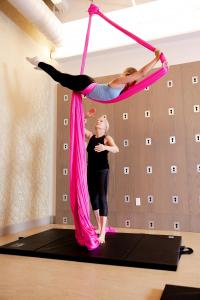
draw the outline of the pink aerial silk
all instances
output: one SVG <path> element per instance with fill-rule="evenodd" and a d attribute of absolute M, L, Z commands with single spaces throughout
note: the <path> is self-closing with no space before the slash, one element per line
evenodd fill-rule
<path fill-rule="evenodd" d="M 88 250 L 93 250 L 99 246 L 98 238 L 94 228 L 90 221 L 89 194 L 88 196 L 87 180 L 85 138 L 84 114 L 81 93 L 73 92 L 72 96 L 70 118 L 70 202 L 74 219 L 76 240 L 80 245 L 88 248 Z M 93 14 L 97 14 L 100 16 L 116 28 L 132 38 L 145 47 L 154 52 L 155 48 L 110 20 L 100 12 L 98 7 L 92 3 L 88 9 L 89 15 L 89 20 L 85 43 L 81 66 L 80 74 L 83 74 L 86 61 L 90 33 L 91 21 Z M 116 98 L 108 101 L 104 101 L 103 103 L 113 103 L 124 99 L 148 86 L 157 80 L 166 73 L 168 69 L 165 57 L 162 53 L 160 59 L 163 64 L 163 67 L 124 92 Z M 95 87 L 96 83 L 92 84 L 82 92 L 85 95 L 91 91 Z M 102 102 L 99 100 L 92 99 L 96 101 Z M 112 231 L 112 227 L 111 229 L 106 231 Z"/>
<path fill-rule="evenodd" d="M 82 102 L 82 98 L 80 94 L 73 92 L 72 97 L 70 117 L 70 200 L 72 212 L 74 219 L 75 229 L 75 234 L 77 242 L 82 246 L 86 246 L 90 250 L 95 249 L 99 244 L 94 228 L 90 221 L 89 199 L 87 186 L 86 153 L 85 145 L 84 124 L 84 114 Z"/>
<path fill-rule="evenodd" d="M 102 102 L 106 104 L 111 103 L 115 103 L 122 100 L 127 98 L 137 93 L 158 80 L 167 73 L 168 69 L 168 67 L 166 59 L 163 53 L 162 52 L 160 56 L 160 60 L 162 63 L 162 67 L 142 80 L 137 83 L 123 92 L 117 97 L 113 99 L 105 101 L 106 100 L 100 100 L 92 98 L 91 99 L 96 101 L 98 102 Z M 91 19 L 93 15 L 93 14 L 97 14 L 114 27 L 120 31 L 127 35 L 134 40 L 151 51 L 155 53 L 156 48 L 151 45 L 132 33 L 123 28 L 111 20 L 100 12 L 98 7 L 96 5 L 92 4 L 91 4 L 88 10 L 90 16 L 87 33 L 87 43 L 85 48 L 88 47 L 90 30 L 91 26 Z M 81 91 L 82 94 L 87 96 L 88 92 L 89 94 L 95 86 L 94 84 L 89 85 L 84 91 Z M 84 58 L 84 64 L 86 59 L 86 58 L 86 54 Z"/>

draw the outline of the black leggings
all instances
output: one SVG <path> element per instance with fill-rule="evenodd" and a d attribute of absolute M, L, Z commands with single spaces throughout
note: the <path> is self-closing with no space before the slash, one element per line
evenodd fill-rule
<path fill-rule="evenodd" d="M 88 170 L 87 179 L 88 177 L 88 187 L 92 209 L 95 210 L 99 210 L 100 217 L 101 216 L 107 216 L 108 214 L 107 194 L 108 182 L 109 169 L 103 169 L 105 170 L 101 170 L 93 172 L 92 172 Z"/>
<path fill-rule="evenodd" d="M 38 67 L 44 71 L 49 75 L 57 82 L 58 82 L 63 86 L 70 89 L 70 90 L 77 91 L 81 91 L 83 90 L 92 83 L 96 82 L 95 81 L 94 79 L 86 75 L 74 75 L 63 73 L 57 70 L 52 66 L 43 62 L 39 62 Z"/>

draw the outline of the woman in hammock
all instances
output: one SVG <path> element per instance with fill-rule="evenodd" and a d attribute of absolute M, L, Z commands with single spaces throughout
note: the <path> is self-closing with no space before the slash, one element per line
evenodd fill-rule
<path fill-rule="evenodd" d="M 106 115 L 104 115 L 97 119 L 95 127 L 95 131 L 94 135 L 90 130 L 85 129 L 85 136 L 88 140 L 87 153 L 88 151 L 88 168 L 87 172 L 88 186 L 90 200 L 95 217 L 97 225 L 97 232 L 99 235 L 99 242 L 104 244 L 105 240 L 106 228 L 108 212 L 107 195 L 108 179 L 109 171 L 108 156 L 108 152 L 116 153 L 120 151 L 119 150 L 112 137 L 107 134 L 109 128 L 109 124 Z M 94 116 L 95 111 L 96 110 L 92 109 L 86 114 L 86 118 Z"/>
<path fill-rule="evenodd" d="M 97 84 L 93 89 L 87 96 L 89 98 L 98 100 L 105 101 L 113 99 L 117 97 L 125 90 L 147 75 L 147 74 L 156 64 L 159 60 L 161 54 L 160 50 L 156 49 L 155 52 L 155 58 L 139 70 L 138 71 L 134 68 L 130 67 L 125 69 L 122 74 L 117 77 L 108 83 L 104 84 Z M 27 57 L 27 59 L 30 63 L 34 65 L 36 69 L 41 69 L 51 76 L 55 81 L 60 83 L 61 85 L 74 91 L 80 92 L 87 88 L 90 84 L 95 83 L 95 80 L 89 76 L 84 74 L 80 75 L 74 75 L 63 73 L 57 70 L 52 66 L 40 61 L 38 57 L 31 58 Z"/>

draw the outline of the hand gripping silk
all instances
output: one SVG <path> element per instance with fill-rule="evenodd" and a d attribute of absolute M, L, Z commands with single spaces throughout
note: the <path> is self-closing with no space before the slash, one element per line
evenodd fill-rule
<path fill-rule="evenodd" d="M 88 248 L 88 250 L 93 250 L 99 246 L 99 242 L 93 226 L 90 221 L 89 194 L 88 196 L 87 177 L 86 156 L 84 124 L 84 114 L 81 93 L 87 95 L 94 87 L 95 83 L 87 87 L 82 93 L 73 92 L 72 96 L 70 118 L 70 201 L 72 212 L 74 219 L 76 240 L 80 245 Z M 86 59 L 89 40 L 92 15 L 97 14 L 113 26 L 145 47 L 154 52 L 155 48 L 138 37 L 124 29 L 109 19 L 100 12 L 98 7 L 93 4 L 91 4 L 88 10 L 89 14 L 89 20 L 81 66 L 80 74 L 84 73 Z M 160 59 L 163 65 L 161 68 L 121 94 L 121 95 L 114 99 L 103 102 L 104 104 L 118 102 L 138 92 L 156 81 L 164 75 L 165 75 L 168 70 L 166 59 L 162 53 Z M 94 100 L 100 102 L 100 100 Z"/>

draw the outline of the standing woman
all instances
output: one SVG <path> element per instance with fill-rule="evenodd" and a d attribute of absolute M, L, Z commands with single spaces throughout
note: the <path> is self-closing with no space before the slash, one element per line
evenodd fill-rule
<path fill-rule="evenodd" d="M 105 243 L 106 226 L 107 222 L 108 212 L 107 195 L 109 170 L 108 155 L 109 152 L 115 153 L 119 152 L 119 149 L 115 143 L 112 137 L 107 134 L 109 128 L 109 124 L 106 115 L 102 115 L 102 116 L 98 118 L 95 127 L 95 134 L 86 129 L 85 131 L 85 135 L 88 140 L 87 153 L 88 151 L 88 164 L 87 171 L 88 187 L 91 204 L 93 209 L 97 225 L 97 232 L 99 235 L 99 243 Z M 94 110 L 90 110 L 86 115 L 86 118 L 92 116 L 95 112 Z"/>

